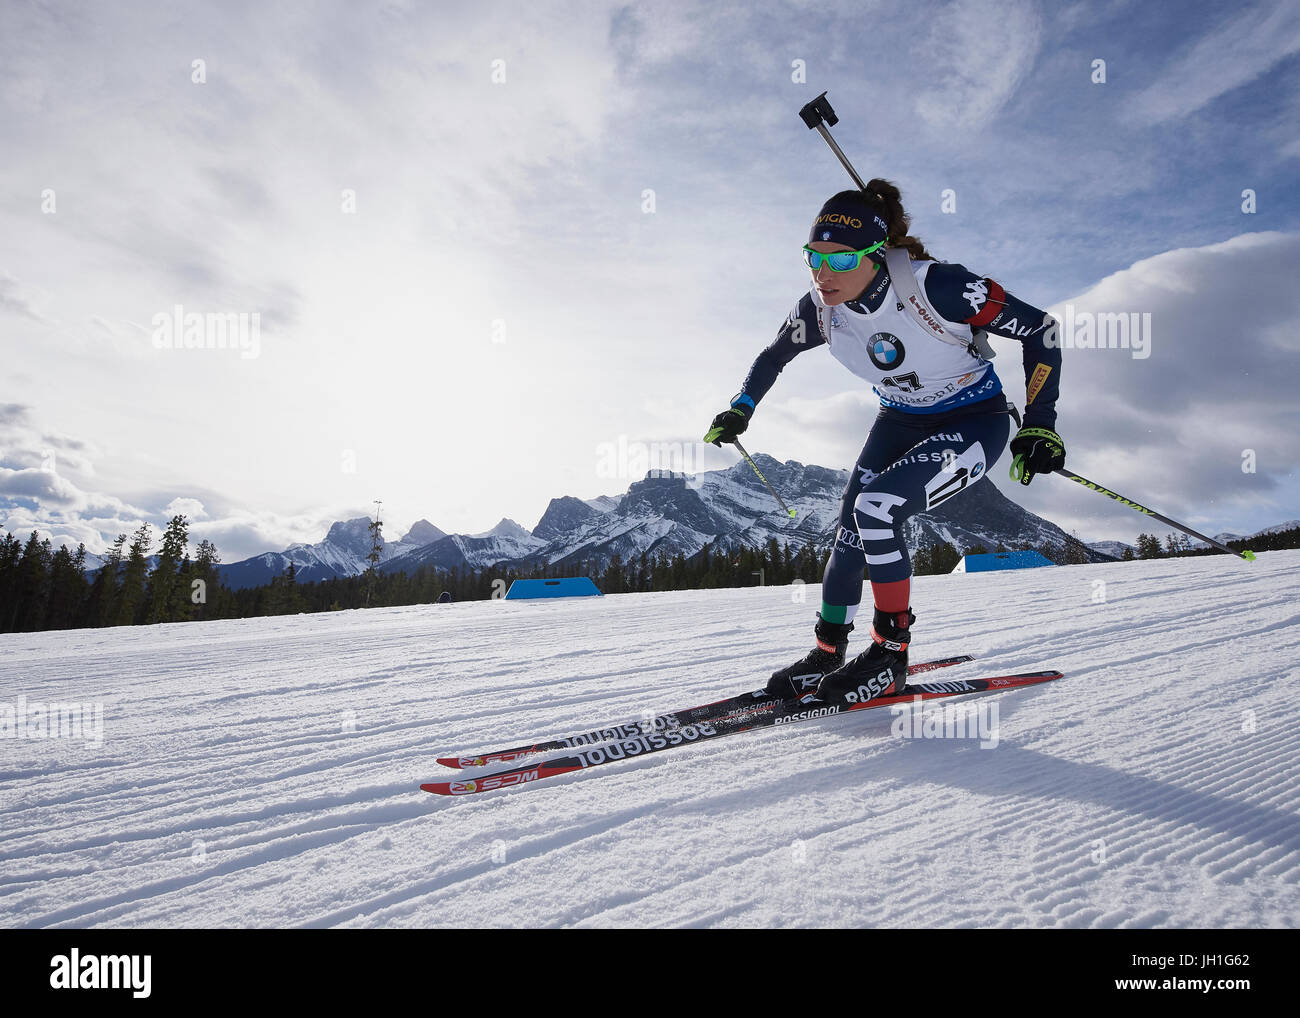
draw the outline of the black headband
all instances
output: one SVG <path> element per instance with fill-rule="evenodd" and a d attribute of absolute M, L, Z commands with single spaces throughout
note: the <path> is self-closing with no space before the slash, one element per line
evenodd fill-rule
<path fill-rule="evenodd" d="M 813 224 L 808 242 L 831 242 L 845 245 L 854 250 L 864 250 L 888 238 L 888 225 L 877 210 L 870 205 L 865 194 L 857 192 L 848 196 L 829 199 L 823 206 Z"/>

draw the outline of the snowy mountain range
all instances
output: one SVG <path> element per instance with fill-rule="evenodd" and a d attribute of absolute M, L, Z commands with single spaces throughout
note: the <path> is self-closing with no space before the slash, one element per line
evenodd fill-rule
<path fill-rule="evenodd" d="M 1215 539 L 1223 543 L 1233 540 L 1253 539 L 1265 535 L 1279 533 L 1293 529 L 1300 528 L 1300 520 L 1290 520 L 1264 529 L 1249 535 L 1240 535 L 1226 532 L 1221 534 L 1215 535 Z M 1207 547 L 1203 542 L 1193 542 L 1193 547 Z"/>
<path fill-rule="evenodd" d="M 762 453 L 754 457 L 765 475 L 799 515 L 793 520 L 785 516 L 746 463 L 693 475 L 649 473 L 622 495 L 583 500 L 569 495 L 553 498 L 532 532 L 508 518 L 480 535 L 447 534 L 423 519 L 399 540 L 385 545 L 380 557 L 380 571 L 409 573 L 429 565 L 436 569 L 581 565 L 590 571 L 602 571 L 616 554 L 626 561 L 642 554 L 692 557 L 710 542 L 724 551 L 776 541 L 827 548 L 833 538 L 848 472 L 792 461 L 780 462 Z M 986 481 L 978 482 L 958 500 L 907 522 L 905 530 L 911 549 L 948 541 L 960 550 L 974 546 L 1064 545 L 1068 537 L 1059 527 L 1023 509 Z M 368 517 L 333 523 L 323 542 L 299 545 L 220 567 L 225 584 L 238 588 L 267 583 L 293 562 L 300 582 L 360 574 L 366 569 L 370 540 Z M 1118 557 L 1095 549 L 1088 554 L 1096 562 Z"/>
<path fill-rule="evenodd" d="M 1246 535 L 1230 532 L 1224 532 L 1214 535 L 1214 540 L 1225 544 L 1231 541 L 1250 540 L 1263 536 L 1300 528 L 1300 520 L 1290 520 Z M 1137 546 L 1118 541 L 1088 542 L 1088 548 L 1119 560 L 1127 549 L 1137 556 Z M 1190 547 L 1194 549 L 1202 549 L 1210 547 L 1206 542 L 1192 540 Z"/>
<path fill-rule="evenodd" d="M 1108 540 L 1109 541 L 1089 542 L 1086 546 L 1096 552 L 1117 560 L 1121 559 L 1126 549 L 1136 555 L 1136 547 L 1120 541 Z"/>
<path fill-rule="evenodd" d="M 643 553 L 694 556 L 710 541 L 721 550 L 763 545 L 774 537 L 780 544 L 830 546 L 848 472 L 756 455 L 760 468 L 798 513 L 793 521 L 784 516 L 744 461 L 726 469 L 691 475 L 648 476 L 632 484 L 626 494 L 584 499 L 568 496 L 553 498 L 533 531 L 506 517 L 488 531 L 472 535 L 448 534 L 424 518 L 398 540 L 385 543 L 380 554 L 380 571 L 412 573 L 425 565 L 439 570 L 569 564 L 602 572 L 616 553 L 624 562 Z M 970 547 L 1065 546 L 1066 532 L 1005 497 L 993 484 L 980 481 L 950 506 L 912 518 L 904 527 L 911 550 L 948 541 L 960 551 Z M 367 567 L 371 542 L 368 516 L 332 523 L 322 542 L 297 544 L 219 567 L 223 582 L 234 589 L 265 585 L 293 564 L 299 581 L 308 582 L 362 574 Z M 1091 561 L 1119 560 L 1132 546 L 1118 540 L 1086 543 Z M 1290 520 L 1248 535 L 1222 532 L 1215 537 L 1223 542 L 1300 528 L 1300 520 Z M 85 564 L 90 575 L 103 564 L 99 557 L 88 553 Z"/>
<path fill-rule="evenodd" d="M 223 582 L 235 589 L 265 584 L 294 564 L 298 581 L 307 582 L 359 574 L 367 568 L 367 557 L 371 550 L 370 519 L 365 516 L 332 524 L 324 540 L 313 544 L 296 543 L 282 552 L 265 553 L 236 563 L 219 566 Z M 380 555 L 381 562 L 400 556 L 411 550 L 437 542 L 448 535 L 426 520 L 420 520 L 398 541 L 385 543 Z"/>
<path fill-rule="evenodd" d="M 774 538 L 780 544 L 828 546 L 834 538 L 847 472 L 791 461 L 781 462 L 761 454 L 754 458 L 766 477 L 799 514 L 793 520 L 786 517 L 746 463 L 696 475 L 649 476 L 633 484 L 617 504 L 606 511 L 584 512 L 567 499 L 553 500 L 532 536 L 540 547 L 506 565 L 586 563 L 589 571 L 603 570 L 616 553 L 625 561 L 643 554 L 692 557 L 710 543 L 723 550 L 764 545 Z M 952 504 L 913 518 L 904 526 L 910 548 L 948 541 L 960 549 L 973 546 L 1065 544 L 1066 535 L 1060 528 L 1021 508 L 989 483 L 979 482 Z M 464 563 L 477 566 L 497 564 L 484 560 Z M 399 568 L 399 561 L 391 560 L 386 568 Z"/>

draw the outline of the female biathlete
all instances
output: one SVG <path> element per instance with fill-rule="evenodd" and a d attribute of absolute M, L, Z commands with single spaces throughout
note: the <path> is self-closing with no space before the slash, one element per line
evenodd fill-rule
<path fill-rule="evenodd" d="M 785 698 L 809 696 L 825 702 L 857 702 L 905 690 L 912 622 L 910 591 L 911 563 L 901 528 L 906 519 L 958 496 L 997 462 L 1007 444 L 1012 415 L 980 330 L 1022 342 L 1027 401 L 1023 424 L 1010 443 L 1013 477 L 1025 482 L 1064 465 L 1064 444 L 1054 430 L 1061 360 L 1054 319 L 959 264 L 936 262 L 908 232 L 910 221 L 894 184 L 875 178 L 863 190 L 842 191 L 827 201 L 817 216 L 803 253 L 813 280 L 772 343 L 758 355 L 731 407 L 716 416 L 704 440 L 719 446 L 743 434 L 756 407 L 785 365 L 802 352 L 824 345 L 836 360 L 872 385 L 882 404 L 844 491 L 836 539 L 823 578 L 822 602 L 815 627 L 816 645 L 803 659 L 772 674 L 767 693 Z M 863 591 L 864 566 L 869 575 L 874 603 L 870 645 L 855 659 L 844 661 Z M 910 270 L 915 282 L 903 278 L 900 266 Z M 891 281 L 889 262 L 901 278 Z"/>

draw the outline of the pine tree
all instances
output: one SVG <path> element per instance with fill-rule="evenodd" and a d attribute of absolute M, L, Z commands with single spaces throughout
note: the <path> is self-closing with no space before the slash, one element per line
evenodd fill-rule
<path fill-rule="evenodd" d="M 371 549 L 367 556 L 368 566 L 365 574 L 366 580 L 365 606 L 369 608 L 377 577 L 377 567 L 380 560 L 383 547 L 382 528 L 378 507 L 382 503 L 376 502 L 377 507 L 376 518 L 368 523 L 372 541 Z"/>
<path fill-rule="evenodd" d="M 1158 538 L 1153 535 L 1143 533 L 1138 536 L 1137 545 L 1138 558 L 1145 560 L 1162 557 L 1161 545 Z"/>
<path fill-rule="evenodd" d="M 284 582 L 282 586 L 283 600 L 281 614 L 297 614 L 305 610 L 303 596 L 296 581 L 297 571 L 295 563 L 291 561 L 285 571 Z M 405 580 L 405 574 L 400 574 L 401 578 Z"/>
<path fill-rule="evenodd" d="M 52 556 L 50 569 L 49 598 L 41 629 L 70 629 L 76 624 L 80 607 L 87 590 L 83 567 L 64 544 Z M 80 550 L 80 561 L 84 564 L 84 545 Z"/>
<path fill-rule="evenodd" d="M 89 593 L 89 582 L 87 578 L 85 566 L 87 550 L 82 541 L 73 556 L 73 567 L 79 579 L 77 604 L 74 613 L 74 625 L 78 627 L 85 627 L 85 607 Z"/>
<path fill-rule="evenodd" d="M 13 632 L 13 624 L 17 613 L 19 564 L 23 549 L 22 543 L 11 533 L 7 533 L 0 545 L 0 632 Z"/>
<path fill-rule="evenodd" d="M 127 556 L 122 578 L 120 595 L 114 625 L 134 625 L 142 613 L 145 602 L 145 588 L 148 552 L 152 542 L 151 528 L 148 522 L 143 522 L 134 534 Z"/>
<path fill-rule="evenodd" d="M 946 541 L 932 548 L 931 557 L 931 568 L 934 573 L 941 574 L 951 573 L 960 560 L 960 555 L 954 545 Z"/>
<path fill-rule="evenodd" d="M 101 627 L 115 624 L 119 594 L 120 570 L 126 539 L 126 534 L 119 534 L 114 543 L 105 554 L 102 566 L 97 572 L 91 585 L 83 615 L 83 624 L 89 627 Z"/>
<path fill-rule="evenodd" d="M 1087 547 L 1074 532 L 1066 536 L 1065 545 L 1063 551 L 1063 560 L 1065 564 L 1086 564 L 1089 560 L 1089 553 Z"/>
<path fill-rule="evenodd" d="M 604 593 L 609 594 L 626 592 L 625 588 L 624 569 L 620 553 L 615 552 L 611 557 L 606 568 L 601 587 Z"/>
<path fill-rule="evenodd" d="M 218 566 L 222 563 L 217 549 L 211 541 L 204 539 L 197 544 L 192 577 L 183 595 L 191 603 L 193 619 L 210 619 L 222 617 L 221 590 Z"/>
<path fill-rule="evenodd" d="M 43 625 L 49 593 L 50 565 L 52 554 L 49 540 L 40 541 L 38 532 L 33 531 L 25 546 L 18 564 L 16 612 L 13 631 L 30 632 L 40 629 Z"/>
<path fill-rule="evenodd" d="M 171 519 L 164 533 L 161 550 L 150 579 L 152 595 L 148 616 L 149 623 L 158 623 L 176 621 L 184 617 L 186 612 L 181 599 L 179 569 L 187 543 L 188 523 L 184 515 L 177 515 Z"/>

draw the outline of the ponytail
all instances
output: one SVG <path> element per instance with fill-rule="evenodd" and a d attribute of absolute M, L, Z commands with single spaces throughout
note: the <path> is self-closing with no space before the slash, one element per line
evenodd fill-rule
<path fill-rule="evenodd" d="M 865 195 L 868 202 L 885 220 L 888 226 L 887 247 L 905 249 L 913 261 L 934 261 L 934 257 L 928 253 L 920 240 L 909 235 L 910 217 L 903 208 L 900 191 L 896 185 L 882 178 L 874 178 L 867 183 Z"/>

